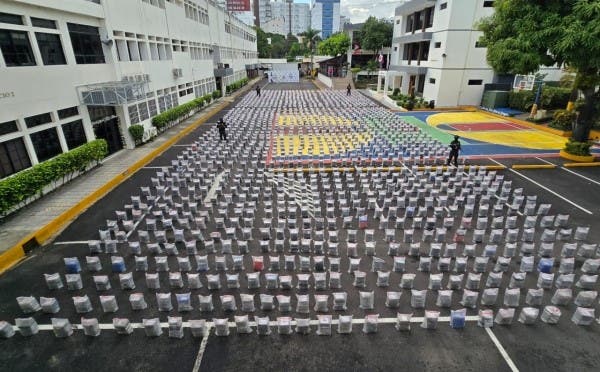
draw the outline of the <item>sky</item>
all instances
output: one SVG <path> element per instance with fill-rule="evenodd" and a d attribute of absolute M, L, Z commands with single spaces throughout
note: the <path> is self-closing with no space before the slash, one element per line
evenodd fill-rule
<path fill-rule="evenodd" d="M 341 15 L 349 17 L 352 23 L 358 23 L 363 22 L 370 16 L 374 16 L 377 18 L 385 18 L 387 19 L 393 16 L 395 7 L 404 1 L 402 0 L 341 0 Z M 310 3 L 310 0 L 294 0 L 298 3 Z"/>

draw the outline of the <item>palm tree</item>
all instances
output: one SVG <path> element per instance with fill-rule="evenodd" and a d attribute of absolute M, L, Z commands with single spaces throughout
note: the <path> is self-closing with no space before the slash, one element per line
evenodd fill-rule
<path fill-rule="evenodd" d="M 299 34 L 299 36 L 303 36 L 303 43 L 308 49 L 310 53 L 311 57 L 310 76 L 312 76 L 313 66 L 313 61 L 316 43 L 321 39 L 319 35 L 321 31 L 313 29 L 309 27 L 305 32 Z"/>

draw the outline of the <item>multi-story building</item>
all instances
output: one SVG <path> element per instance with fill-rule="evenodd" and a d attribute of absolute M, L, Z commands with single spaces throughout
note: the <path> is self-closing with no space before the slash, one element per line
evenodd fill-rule
<path fill-rule="evenodd" d="M 310 17 L 310 9 L 309 4 L 303 3 L 294 3 L 284 0 L 277 0 L 263 3 L 262 0 L 255 1 L 263 8 L 259 8 L 259 14 L 264 14 L 264 17 L 260 20 L 261 28 L 266 32 L 275 33 L 285 35 L 290 33 L 297 35 L 305 31 L 309 28 L 311 20 Z"/>
<path fill-rule="evenodd" d="M 314 0 L 311 9 L 311 29 L 320 30 L 320 36 L 324 39 L 341 30 L 340 25 L 340 0 Z"/>
<path fill-rule="evenodd" d="M 390 70 L 386 74 L 384 92 L 389 87 L 394 88 L 398 87 L 403 94 L 415 94 L 429 101 L 434 100 L 436 106 L 480 105 L 485 84 L 494 83 L 512 83 L 512 76 L 500 75 L 496 74 L 487 62 L 485 45 L 479 41 L 483 33 L 477 29 L 477 22 L 484 17 L 492 16 L 494 1 L 474 0 L 409 0 L 395 8 L 395 13 Z M 550 68 L 541 68 L 541 72 L 548 73 L 547 80 L 558 79 L 561 73 L 559 66 Z"/>
<path fill-rule="evenodd" d="M 141 124 L 150 129 L 152 117 L 168 109 L 209 93 L 247 75 L 247 69 L 254 69 L 257 62 L 256 36 L 254 31 L 210 0 L 79 0 L 42 1 L 37 0 L 0 0 L 0 173 L 0 177 L 7 176 L 97 138 L 106 138 L 111 153 L 134 144 L 127 130 L 130 125 Z"/>

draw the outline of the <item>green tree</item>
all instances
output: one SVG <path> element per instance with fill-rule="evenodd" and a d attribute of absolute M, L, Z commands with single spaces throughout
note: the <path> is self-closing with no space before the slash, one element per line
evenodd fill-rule
<path fill-rule="evenodd" d="M 269 58 L 271 53 L 271 46 L 268 41 L 267 38 L 268 38 L 266 33 L 260 28 L 255 26 L 254 28 L 256 32 L 257 38 L 257 49 L 259 56 L 259 58 Z"/>
<path fill-rule="evenodd" d="M 537 72 L 540 65 L 551 66 L 555 64 L 568 66 L 577 72 L 573 88 L 582 92 L 585 104 L 577 108 L 578 118 L 573 126 L 573 138 L 579 142 L 587 141 L 596 113 L 596 103 L 599 98 L 594 89 L 600 82 L 600 0 L 551 0 L 539 1 L 517 0 L 498 0 L 494 2 L 495 14 L 481 21 L 479 27 L 484 33 L 482 40 L 487 46 L 487 59 L 495 71 L 503 73 L 530 74 Z"/>
<path fill-rule="evenodd" d="M 390 47 L 392 42 L 393 32 L 393 26 L 392 22 L 382 19 L 379 20 L 371 15 L 360 29 L 360 41 L 362 49 L 374 51 L 376 52 L 384 47 Z"/>
<path fill-rule="evenodd" d="M 302 42 L 307 49 L 310 55 L 311 59 L 311 63 L 310 68 L 312 74 L 313 66 L 313 62 L 316 46 L 320 39 L 320 35 L 319 37 L 320 30 L 313 29 L 310 26 L 305 32 L 298 34 L 303 37 Z"/>
<path fill-rule="evenodd" d="M 350 39 L 348 35 L 344 33 L 340 32 L 332 35 L 328 38 L 318 44 L 318 52 L 323 55 L 337 56 L 339 54 L 345 54 L 350 46 Z"/>
<path fill-rule="evenodd" d="M 365 69 L 368 73 L 368 77 L 370 78 L 371 77 L 371 73 L 379 68 L 379 63 L 375 60 L 370 60 L 366 63 L 365 68 Z"/>

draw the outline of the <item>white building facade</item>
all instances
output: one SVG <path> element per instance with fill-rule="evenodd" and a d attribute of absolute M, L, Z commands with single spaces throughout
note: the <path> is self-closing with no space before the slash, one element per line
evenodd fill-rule
<path fill-rule="evenodd" d="M 340 13 L 340 0 L 315 0 L 312 2 L 311 13 L 311 29 L 320 30 L 320 35 L 322 39 L 325 39 L 337 32 L 341 31 L 340 22 L 341 18 Z"/>
<path fill-rule="evenodd" d="M 0 0 L 0 179 L 97 138 L 107 139 L 110 153 L 134 145 L 127 128 L 136 123 L 150 129 L 152 117 L 168 109 L 185 103 L 247 76 L 247 70 L 253 71 L 258 63 L 255 32 L 210 0 L 59 0 Z"/>
<path fill-rule="evenodd" d="M 311 20 L 310 15 L 310 9 L 309 4 L 303 3 L 290 3 L 281 0 L 264 3 L 260 2 L 260 6 L 266 7 L 259 12 L 266 15 L 260 20 L 262 29 L 266 32 L 286 35 L 291 32 L 294 36 L 304 32 L 309 28 Z M 290 28 L 291 21 L 291 30 Z"/>

